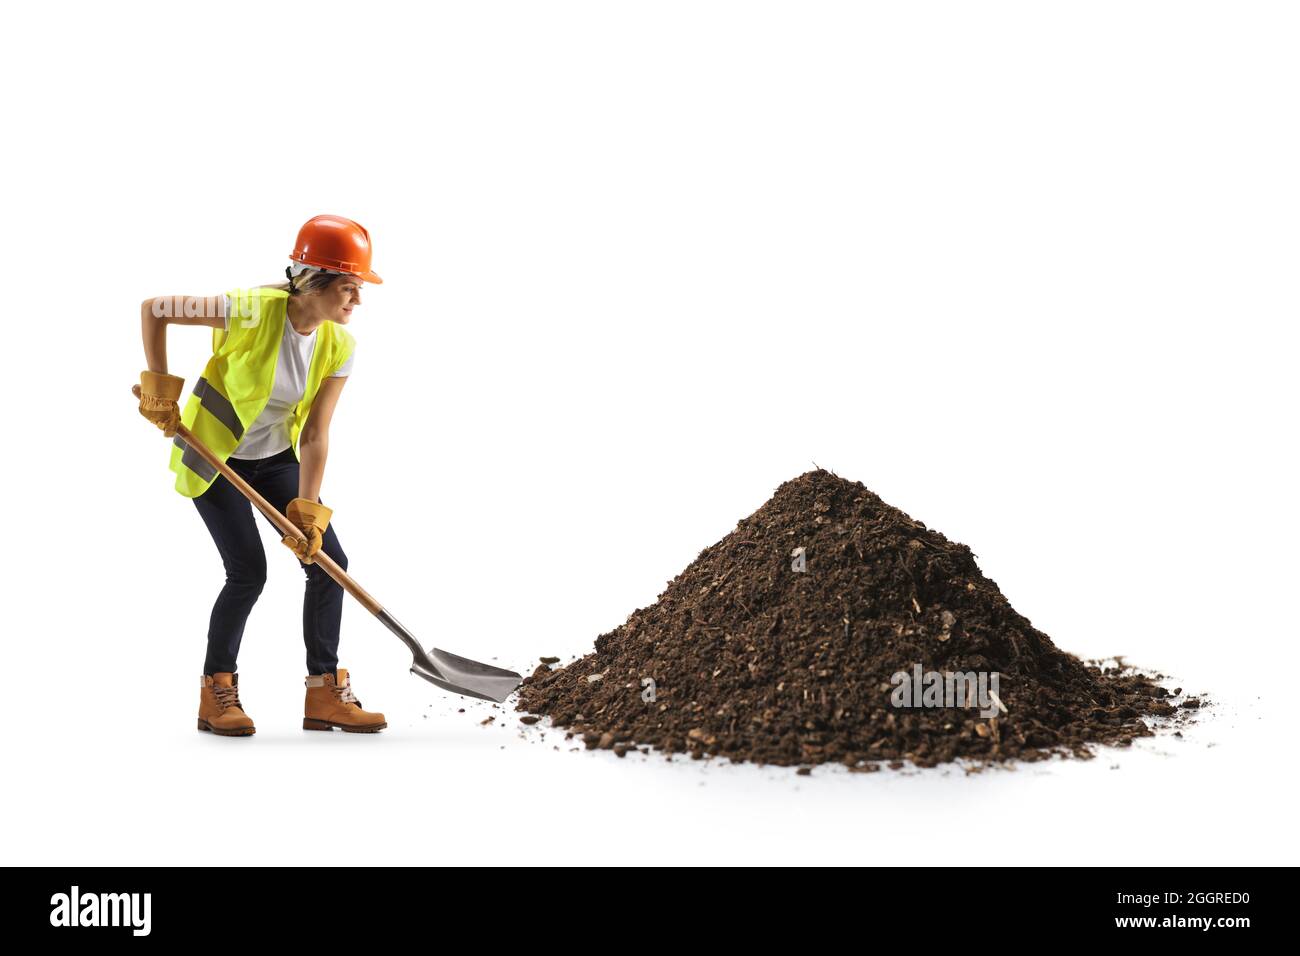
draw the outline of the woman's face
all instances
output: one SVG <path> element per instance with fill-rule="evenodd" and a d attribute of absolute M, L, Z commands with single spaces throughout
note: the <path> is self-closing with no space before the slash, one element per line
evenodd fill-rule
<path fill-rule="evenodd" d="M 344 277 L 335 281 L 320 294 L 320 304 L 326 318 L 339 324 L 348 324 L 353 309 L 361 304 L 360 290 L 364 284 L 361 280 L 350 277 Z"/>

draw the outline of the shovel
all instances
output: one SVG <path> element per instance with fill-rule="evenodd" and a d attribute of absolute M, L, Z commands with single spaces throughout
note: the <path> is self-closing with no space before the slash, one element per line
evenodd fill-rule
<path fill-rule="evenodd" d="M 521 682 L 521 674 L 475 661 L 436 648 L 426 652 L 416 638 L 324 552 L 319 550 L 313 557 L 313 561 L 398 637 L 414 655 L 411 672 L 448 691 L 499 703 L 504 702 Z M 302 540 L 302 531 L 273 507 L 253 488 L 215 455 L 186 426 L 178 425 L 176 432 L 182 439 L 242 493 L 284 534 Z"/>

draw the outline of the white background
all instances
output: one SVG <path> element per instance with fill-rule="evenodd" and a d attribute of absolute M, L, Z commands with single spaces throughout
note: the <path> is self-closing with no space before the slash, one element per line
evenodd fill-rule
<path fill-rule="evenodd" d="M 952 862 L 956 848 L 981 847 L 979 863 L 1262 863 L 1294 860 L 1292 689 L 1296 665 L 1295 332 L 1300 209 L 1295 6 L 1277 3 L 691 3 L 224 4 L 26 5 L 6 12 L 3 209 L 5 458 L 4 861 L 37 864 L 400 863 Z M 351 323 L 359 358 L 336 414 L 323 492 L 357 580 L 426 643 L 528 672 L 541 654 L 580 655 L 788 479 L 820 464 L 976 550 L 982 568 L 1033 623 L 1080 657 L 1124 654 L 1216 702 L 1193 731 L 1094 759 L 965 777 L 959 770 L 848 775 L 572 753 L 556 733 L 520 735 L 514 715 L 450 697 L 407 673 L 409 653 L 350 598 L 340 655 L 363 702 L 390 720 L 380 736 L 303 733 L 300 566 L 261 522 L 272 569 L 240 653 L 241 695 L 259 730 L 250 740 L 198 734 L 194 719 L 209 611 L 223 579 L 220 559 L 192 503 L 172 490 L 168 440 L 139 416 L 129 390 L 144 365 L 137 310 L 142 298 L 278 281 L 300 223 L 321 211 L 353 217 L 371 230 L 382 287 L 368 287 Z M 210 346 L 208 329 L 169 329 L 169 367 L 192 387 Z"/>

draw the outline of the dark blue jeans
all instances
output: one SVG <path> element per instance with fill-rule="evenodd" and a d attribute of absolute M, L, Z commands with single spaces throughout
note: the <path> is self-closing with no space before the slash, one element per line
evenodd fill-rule
<path fill-rule="evenodd" d="M 220 474 L 206 492 L 193 499 L 221 555 L 227 578 L 211 612 L 204 673 L 234 672 L 246 621 L 266 582 L 267 560 L 250 501 Z M 304 570 L 306 580 L 303 613 L 303 630 L 308 675 L 336 672 L 337 655 L 344 590 L 316 564 L 303 564 L 279 541 L 282 533 L 275 529 L 277 553 L 283 552 L 282 560 L 292 560 Z M 255 460 L 227 459 L 227 464 L 282 514 L 299 490 L 299 463 L 291 447 L 275 455 Z M 332 523 L 324 533 L 322 550 L 345 570 L 348 564 Z"/>

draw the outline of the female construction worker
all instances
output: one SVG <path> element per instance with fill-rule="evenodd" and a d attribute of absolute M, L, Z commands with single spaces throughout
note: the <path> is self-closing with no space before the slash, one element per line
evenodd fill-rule
<path fill-rule="evenodd" d="M 387 727 L 383 714 L 366 712 L 352 693 L 347 670 L 336 666 L 344 591 L 312 558 L 321 550 L 346 570 L 348 562 L 319 494 L 327 456 L 330 421 L 353 362 L 354 338 L 344 329 L 360 301 L 362 283 L 383 281 L 371 269 L 371 237 L 361 225 L 344 218 L 321 214 L 301 227 L 283 285 L 231 290 L 221 297 L 153 297 L 142 304 L 143 340 L 148 368 L 132 391 L 140 399 L 139 412 L 174 439 L 169 467 L 176 473 L 176 491 L 193 500 L 223 560 L 226 578 L 211 613 L 197 727 L 221 736 L 249 736 L 256 730 L 239 700 L 236 658 L 247 619 L 266 581 L 267 564 L 250 501 L 175 432 L 179 422 L 301 530 L 302 537 L 282 536 L 283 543 L 294 551 L 306 575 L 303 622 L 307 667 L 304 729 L 375 732 Z M 169 324 L 212 326 L 213 354 L 181 412 L 178 403 L 184 379 L 167 373 L 166 329 Z"/>

